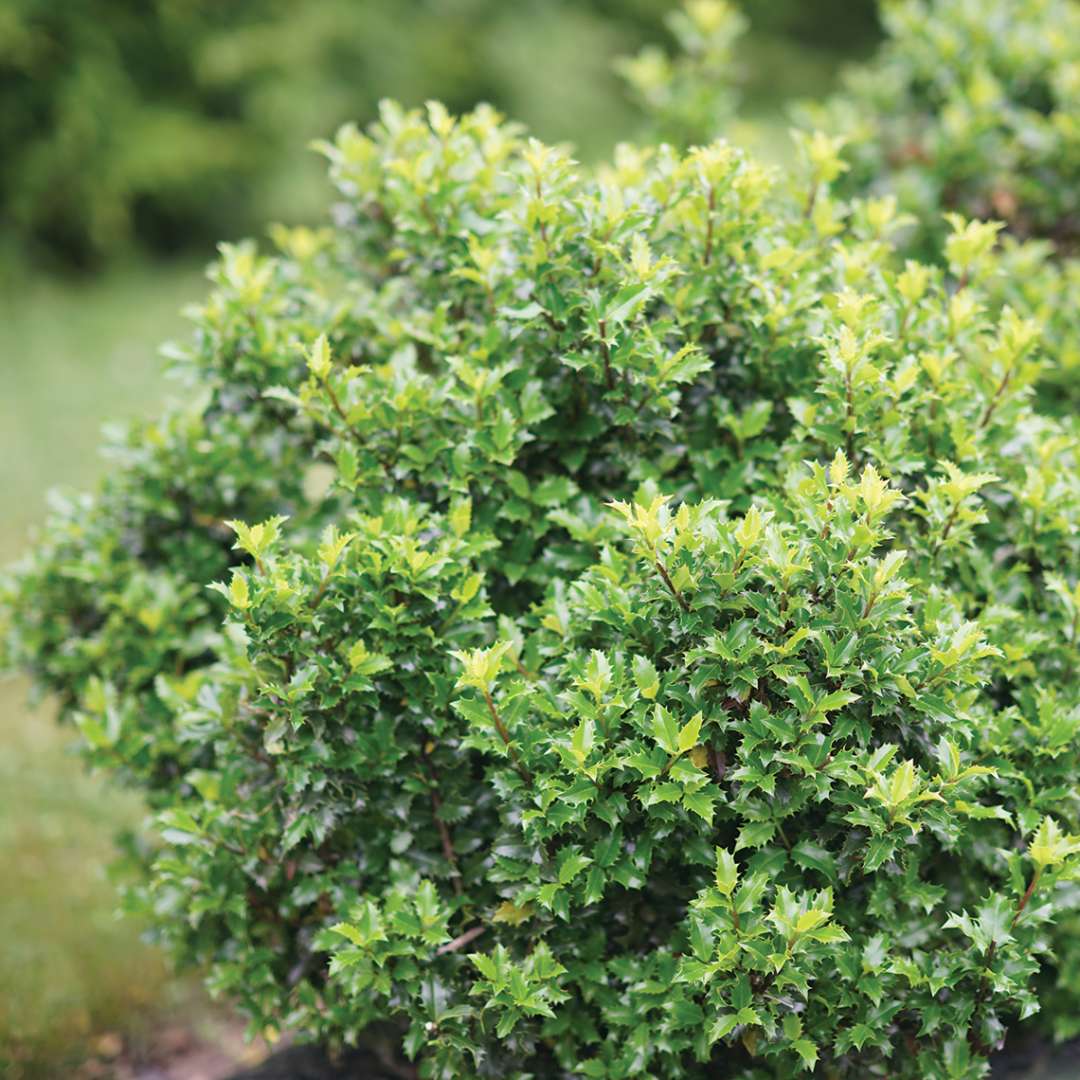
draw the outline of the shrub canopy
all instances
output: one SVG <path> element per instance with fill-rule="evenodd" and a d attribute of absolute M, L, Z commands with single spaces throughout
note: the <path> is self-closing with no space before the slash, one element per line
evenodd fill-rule
<path fill-rule="evenodd" d="M 893 191 L 916 225 L 906 245 L 922 258 L 939 247 L 947 211 L 996 220 L 1007 230 L 1002 269 L 991 287 L 1018 310 L 1037 317 L 1050 339 L 1059 372 L 1047 380 L 1044 409 L 1077 408 L 1080 383 L 1080 330 L 1076 299 L 1080 294 L 1080 262 L 1076 259 L 1080 227 L 1080 9 L 1075 0 L 892 0 L 881 7 L 888 40 L 871 63 L 850 71 L 843 91 L 822 106 L 801 109 L 801 121 L 844 136 L 848 172 L 843 181 L 844 193 Z"/>
<path fill-rule="evenodd" d="M 275 230 L 276 255 L 226 245 L 191 345 L 173 352 L 188 393 L 157 422 L 135 426 L 113 449 L 114 467 L 98 495 L 64 503 L 6 587 L 8 659 L 30 670 L 82 732 L 91 760 L 145 788 L 160 831 L 141 902 L 179 957 L 207 965 L 213 986 L 239 1001 L 258 1028 L 287 1026 L 343 1042 L 384 1021 L 425 1076 L 792 1076 L 982 1077 L 1009 1024 L 1045 1006 L 1063 1029 L 1074 1014 L 1077 835 L 1078 472 L 1075 422 L 1038 412 L 1035 391 L 1055 362 L 1039 319 L 1008 304 L 998 281 L 1011 265 L 995 224 L 954 216 L 934 261 L 913 260 L 896 198 L 843 195 L 842 141 L 825 133 L 802 135 L 803 173 L 782 179 L 723 141 L 689 151 L 621 146 L 610 164 L 589 171 L 483 108 L 461 117 L 388 105 L 368 134 L 347 126 L 324 150 L 341 197 L 332 228 Z"/>
<path fill-rule="evenodd" d="M 842 198 L 895 196 L 906 223 L 896 240 L 900 250 L 922 261 L 940 261 L 951 213 L 997 221 L 1004 231 L 996 272 L 983 283 L 999 302 L 1039 321 L 1055 370 L 1043 374 L 1040 405 L 1046 412 L 1077 408 L 1080 383 L 1080 260 L 1076 257 L 1080 222 L 1080 125 L 1076 106 L 1080 92 L 1080 4 L 1072 0 L 884 0 L 878 5 L 887 39 L 871 60 L 845 71 L 842 90 L 822 102 L 800 102 L 792 110 L 799 131 L 821 130 L 833 138 L 840 157 L 833 193 Z M 621 67 L 645 108 L 655 136 L 684 146 L 736 131 L 731 61 L 740 53 L 745 24 L 733 7 L 708 1 L 688 5 L 675 21 L 677 51 L 670 57 L 652 49 Z"/>

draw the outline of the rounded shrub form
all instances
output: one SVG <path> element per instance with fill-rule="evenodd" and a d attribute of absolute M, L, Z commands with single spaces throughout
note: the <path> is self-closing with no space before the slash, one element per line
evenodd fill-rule
<path fill-rule="evenodd" d="M 207 966 L 213 986 L 237 1001 L 259 1029 L 287 1027 L 346 1044 L 388 1030 L 420 1076 L 843 1076 L 978 1077 L 1011 1023 L 1047 1001 L 1069 1016 L 1074 954 L 1059 929 L 1074 908 L 1080 809 L 1075 791 L 1078 493 L 1075 425 L 1037 412 L 1032 397 L 1047 357 L 1041 328 L 989 287 L 1008 265 L 993 226 L 957 218 L 935 265 L 898 255 L 905 221 L 894 200 L 841 197 L 839 144 L 825 135 L 806 140 L 808 176 L 788 183 L 723 142 L 690 151 L 620 146 L 611 164 L 589 171 L 483 108 L 461 118 L 387 105 L 368 134 L 348 126 L 324 149 L 342 200 L 326 230 L 274 229 L 277 255 L 225 247 L 191 347 L 173 352 L 189 394 L 160 421 L 131 430 L 97 499 L 68 502 L 5 586 L 6 650 L 80 727 L 91 760 L 146 788 L 159 845 L 137 897 L 178 957 Z"/>

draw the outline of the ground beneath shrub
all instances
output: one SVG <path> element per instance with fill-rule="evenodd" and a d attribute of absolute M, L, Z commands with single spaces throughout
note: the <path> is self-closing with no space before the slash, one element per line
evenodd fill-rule
<path fill-rule="evenodd" d="M 143 1040 L 125 1042 L 117 1033 L 106 1033 L 93 1040 L 91 1057 L 70 1073 L 73 1080 L 406 1080 L 416 1075 L 408 1067 L 386 1069 L 369 1049 L 360 1049 L 331 1058 L 322 1048 L 293 1044 L 290 1038 L 282 1039 L 272 1050 L 265 1042 L 245 1043 L 241 1021 L 228 1017 L 199 1018 L 199 1023 L 165 1025 Z"/>
<path fill-rule="evenodd" d="M 105 1035 L 97 1040 L 95 1057 L 74 1073 L 78 1080 L 402 1080 L 414 1074 L 407 1068 L 389 1069 L 370 1051 L 361 1049 L 333 1059 L 318 1047 L 291 1044 L 287 1039 L 272 1050 L 264 1044 L 249 1045 L 243 1041 L 243 1028 L 239 1021 L 226 1020 L 198 1030 L 181 1026 L 163 1028 L 148 1043 L 125 1047 L 116 1036 Z M 1030 1039 L 1011 1046 L 993 1060 L 992 1080 L 1080 1080 L 1080 1040 L 1056 1048 Z"/>
<path fill-rule="evenodd" d="M 231 1076 L 227 1080 L 398 1080 L 412 1073 L 404 1072 L 396 1074 L 388 1071 L 371 1055 L 363 1051 L 354 1052 L 333 1062 L 319 1049 L 306 1046 L 296 1046 L 273 1054 L 259 1065 Z"/>
<path fill-rule="evenodd" d="M 247 1043 L 243 1037 L 244 1027 L 239 1020 L 226 1016 L 188 1016 L 181 1022 L 161 1025 L 144 1036 L 126 1040 L 116 1033 L 106 1033 L 96 1037 L 91 1046 L 92 1056 L 71 1073 L 75 1080 L 222 1080 L 265 1060 L 271 1052 L 265 1043 Z"/>
<path fill-rule="evenodd" d="M 315 1047 L 292 1047 L 271 1055 L 260 1065 L 232 1075 L 225 1080 L 399 1080 L 394 1074 L 386 1071 L 374 1058 L 361 1052 L 334 1063 Z M 1078 1080 L 1080 1076 L 1080 1042 L 1054 1048 L 1028 1043 L 997 1056 L 992 1072 L 992 1080 Z"/>
<path fill-rule="evenodd" d="M 1013 1047 L 1009 1047 L 993 1061 L 992 1080 L 1077 1080 L 1080 1076 L 1080 1039 L 1056 1047 L 1033 1041 L 1019 1043 Z"/>

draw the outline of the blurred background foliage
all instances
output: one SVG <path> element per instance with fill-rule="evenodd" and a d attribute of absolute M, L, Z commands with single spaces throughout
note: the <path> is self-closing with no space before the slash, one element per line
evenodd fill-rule
<path fill-rule="evenodd" d="M 641 130 L 645 120 L 614 68 L 616 59 L 652 46 L 672 50 L 667 0 L 79 0 L 4 0 L 0 5 L 0 377 L 0 564 L 14 558 L 43 514 L 50 486 L 85 487 L 109 464 L 95 456 L 101 422 L 147 413 L 167 390 L 155 347 L 183 331 L 182 306 L 204 292 L 199 268 L 212 256 L 216 240 L 263 234 L 267 221 L 318 222 L 327 212 L 323 163 L 305 147 L 347 120 L 367 121 L 383 95 L 414 105 L 436 96 L 458 111 L 487 99 L 549 141 L 570 141 L 587 161 Z M 166 1015 L 198 1015 L 188 986 L 169 981 L 160 957 L 139 942 L 137 926 L 115 919 L 116 894 L 106 872 L 114 833 L 138 823 L 138 803 L 83 773 L 46 706 L 33 716 L 23 706 L 27 687 L 12 681 L 0 689 L 0 1078 L 123 1075 L 113 1060 L 119 1046 L 138 1046 Z M 842 64 L 871 52 L 879 34 L 873 0 L 741 0 L 750 29 L 731 54 L 742 116 L 752 117 L 778 155 L 787 145 L 784 106 L 790 98 L 828 93 Z"/>
<path fill-rule="evenodd" d="M 569 141 L 588 159 L 635 131 L 635 114 L 613 70 L 615 58 L 649 44 L 670 45 L 669 0 L 317 0 L 5 0 L 0 10 L 0 197 L 4 209 L 2 249 L 55 266 L 92 268 L 135 247 L 158 255 L 205 249 L 215 240 L 246 234 L 270 218 L 295 222 L 317 217 L 322 202 L 321 167 L 303 148 L 347 120 L 369 120 L 380 97 L 391 96 L 413 105 L 435 96 L 457 111 L 487 99 L 549 141 Z M 738 48 L 736 79 L 751 115 L 775 111 L 785 97 L 826 91 L 840 62 L 870 50 L 878 35 L 875 5 L 869 0 L 742 0 L 752 30 Z"/>

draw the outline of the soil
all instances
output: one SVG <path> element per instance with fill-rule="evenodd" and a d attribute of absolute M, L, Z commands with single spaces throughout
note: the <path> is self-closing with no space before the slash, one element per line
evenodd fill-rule
<path fill-rule="evenodd" d="M 243 1068 L 257 1064 L 267 1058 L 270 1049 L 263 1043 L 247 1043 L 243 1036 L 243 1024 L 232 1016 L 185 1016 L 182 1022 L 160 1025 L 146 1035 L 126 1040 L 116 1033 L 108 1032 L 97 1037 L 91 1047 L 92 1056 L 71 1073 L 75 1080 L 224 1080 Z"/>
<path fill-rule="evenodd" d="M 230 1076 L 226 1080 L 397 1080 L 369 1055 L 359 1052 L 335 1063 L 328 1060 L 324 1053 L 313 1047 L 292 1047 L 269 1056 L 262 1064 Z M 992 1071 L 992 1080 L 1080 1080 L 1080 1043 L 1071 1043 L 1062 1047 L 1050 1048 L 1040 1044 L 1026 1043 L 997 1056 Z"/>
<path fill-rule="evenodd" d="M 116 1036 L 101 1036 L 97 1055 L 73 1074 L 79 1080 L 400 1080 L 415 1075 L 409 1068 L 386 1067 L 371 1050 L 359 1049 L 334 1058 L 315 1046 L 291 1045 L 287 1039 L 272 1050 L 264 1044 L 245 1044 L 241 1023 L 229 1020 L 198 1031 L 184 1026 L 160 1029 L 149 1044 L 125 1047 Z M 1055 1048 L 1034 1039 L 1011 1044 L 992 1061 L 991 1080 L 1080 1080 L 1080 1039 Z"/>
<path fill-rule="evenodd" d="M 379 1040 L 374 1034 L 368 1046 L 331 1057 L 323 1048 L 294 1044 L 288 1035 L 271 1048 L 263 1041 L 245 1042 L 243 1023 L 229 1015 L 187 1017 L 185 1022 L 161 1026 L 145 1038 L 125 1041 L 118 1033 L 101 1034 L 91 1047 L 92 1057 L 71 1073 L 73 1080 L 415 1080 L 415 1072 L 407 1066 L 383 1066 L 375 1052 L 376 1047 L 390 1045 L 386 1039 Z"/>
<path fill-rule="evenodd" d="M 260 1065 L 231 1076 L 226 1080 L 398 1080 L 390 1073 L 386 1072 L 374 1058 L 361 1051 L 333 1064 L 319 1049 L 309 1047 L 293 1047 L 272 1055 Z M 1060 1047 L 1048 1047 L 1040 1043 L 1028 1042 L 1010 1048 L 995 1059 L 992 1071 L 992 1080 L 1080 1080 L 1080 1041 Z"/>
<path fill-rule="evenodd" d="M 398 1080 L 392 1074 L 385 1071 L 376 1059 L 364 1051 L 356 1051 L 335 1061 L 330 1060 L 322 1050 L 307 1046 L 295 1046 L 271 1055 L 261 1064 L 242 1072 L 233 1074 L 227 1080 Z"/>
<path fill-rule="evenodd" d="M 310 1047 L 292 1047 L 269 1056 L 262 1064 L 230 1076 L 226 1080 L 399 1080 L 394 1075 L 386 1071 L 375 1058 L 361 1051 L 337 1062 L 331 1062 L 320 1050 Z M 1073 1042 L 1060 1047 L 1049 1047 L 1041 1043 L 1027 1042 L 1010 1048 L 994 1060 L 991 1080 L 1080 1080 L 1080 1042 Z"/>
<path fill-rule="evenodd" d="M 1080 1041 L 1073 1041 L 1056 1047 L 1032 1040 L 1009 1047 L 992 1061 L 991 1080 L 1077 1080 L 1080 1076 Z"/>

